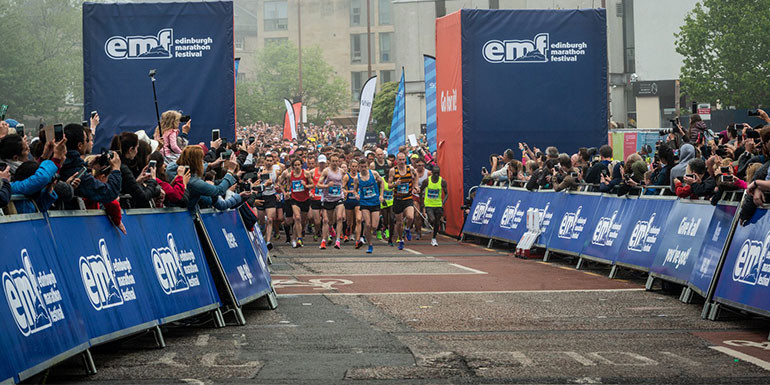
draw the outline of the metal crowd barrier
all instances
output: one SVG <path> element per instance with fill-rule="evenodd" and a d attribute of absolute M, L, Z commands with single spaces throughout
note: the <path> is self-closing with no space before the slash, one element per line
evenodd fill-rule
<path fill-rule="evenodd" d="M 267 250 L 258 227 L 251 231 L 246 228 L 237 210 L 218 212 L 208 210 L 192 213 L 183 209 L 134 209 L 123 211 L 122 219 L 128 234 L 121 233 L 100 210 L 58 211 L 0 216 L 0 268 L 4 294 L 0 298 L 0 326 L 4 331 L 0 336 L 0 346 L 6 353 L 0 363 L 0 383 L 13 383 L 22 381 L 70 357 L 82 354 L 88 374 L 97 372 L 90 351 L 90 347 L 138 333 L 153 332 L 159 347 L 166 346 L 160 326 L 194 316 L 213 321 L 215 327 L 225 327 L 225 314 L 234 313 L 237 325 L 245 324 L 242 306 L 265 296 L 271 309 L 278 306 L 267 266 Z M 27 198 L 13 197 L 16 201 Z"/>
<path fill-rule="evenodd" d="M 545 250 L 544 261 L 548 261 L 554 253 L 577 257 L 578 270 L 587 261 L 603 263 L 612 266 L 608 277 L 614 278 L 621 267 L 649 273 L 646 288 L 651 290 L 656 279 L 683 285 L 680 301 L 690 303 L 695 294 L 705 298 L 703 318 L 717 319 L 722 308 L 737 309 L 770 317 L 770 216 L 766 207 L 759 208 L 745 225 L 739 225 L 741 191 L 728 192 L 717 205 L 711 205 L 710 201 L 679 199 L 673 196 L 650 195 L 626 196 L 577 191 L 564 192 L 544 191 L 528 191 L 520 188 L 480 186 L 476 191 L 475 199 L 463 227 L 463 234 L 488 239 L 488 248 L 496 241 L 517 244 L 526 231 L 526 212 L 533 210 L 540 212 L 540 234 L 534 245 Z"/>

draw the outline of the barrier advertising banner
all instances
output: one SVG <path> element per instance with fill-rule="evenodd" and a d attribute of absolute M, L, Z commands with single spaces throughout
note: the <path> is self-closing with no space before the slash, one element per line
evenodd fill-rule
<path fill-rule="evenodd" d="M 587 220 L 586 226 L 591 238 L 587 238 L 581 255 L 595 260 L 600 260 L 611 264 L 616 259 L 622 244 L 630 227 L 629 223 L 631 216 L 632 207 L 635 200 L 617 197 L 610 197 L 602 196 L 600 200 L 600 205 L 597 209 L 595 215 Z"/>
<path fill-rule="evenodd" d="M 138 246 L 141 250 L 142 264 L 146 265 L 150 260 L 153 273 L 148 279 L 150 290 L 157 302 L 156 315 L 161 324 L 185 316 L 188 312 L 203 308 L 213 309 L 219 306 L 219 298 L 214 286 L 213 279 L 194 228 L 192 215 L 186 210 L 178 212 L 134 215 L 124 215 L 124 224 L 133 231 L 129 236 L 136 240 Z M 155 231 L 143 231 L 139 229 L 158 229 Z"/>
<path fill-rule="evenodd" d="M 766 314 L 770 313 L 770 255 L 767 251 L 770 247 L 770 216 L 766 209 L 758 209 L 747 224 L 736 228 L 717 285 L 715 295 L 716 301 L 725 300 L 730 304 L 736 304 Z"/>
<path fill-rule="evenodd" d="M 234 143 L 235 127 L 235 82 L 233 38 L 233 3 L 229 1 L 210 2 L 110 3 L 83 3 L 84 118 L 88 117 L 91 111 L 98 111 L 101 121 L 96 133 L 94 151 L 107 147 L 112 136 L 123 131 L 145 130 L 151 138 L 157 122 L 152 85 L 148 74 L 151 69 L 156 69 L 155 81 L 159 111 L 180 110 L 191 116 L 190 143 L 209 142 L 213 128 L 219 128 L 223 137 Z"/>
<path fill-rule="evenodd" d="M 39 365 L 45 367 L 44 363 L 64 352 L 86 350 L 88 338 L 83 327 L 84 320 L 80 305 L 70 296 L 72 292 L 84 293 L 79 277 L 66 274 L 59 262 L 47 223 L 43 218 L 20 222 L 3 223 L 0 238 L 3 258 L 0 258 L 0 268 L 4 293 L 0 298 L 0 325 L 1 329 L 0 346 L 4 351 L 0 366 L 0 380 L 11 378 Z"/>
<path fill-rule="evenodd" d="M 272 290 L 269 273 L 264 259 L 259 257 L 244 226 L 237 210 L 230 210 L 222 212 L 211 212 L 201 213 L 201 218 L 216 252 L 239 306 L 261 297 Z"/>
<path fill-rule="evenodd" d="M 672 207 L 674 201 L 666 199 L 649 199 L 639 198 L 632 204 L 633 208 L 626 222 L 630 227 L 621 246 L 615 264 L 621 264 L 647 270 L 651 267 L 661 243 L 663 229 L 666 222 L 666 218 Z"/>
<path fill-rule="evenodd" d="M 596 195 L 569 194 L 562 205 L 554 206 L 554 212 L 552 230 L 547 244 L 549 249 L 553 249 L 570 252 L 577 254 L 581 253 L 586 243 L 590 243 L 593 232 L 589 222 L 593 223 L 600 205 L 602 198 Z"/>
<path fill-rule="evenodd" d="M 683 201 L 675 201 L 673 206 L 666 219 L 666 224 L 661 235 L 660 247 L 655 256 L 654 262 L 651 268 L 651 273 L 682 283 L 686 283 L 690 277 L 707 233 L 715 208 L 706 202 L 702 204 L 690 203 Z"/>
<path fill-rule="evenodd" d="M 727 239 L 732 221 L 738 207 L 730 205 L 717 205 L 714 211 L 696 262 L 689 278 L 690 286 L 703 296 L 708 290 L 715 274 L 716 267 L 719 261 Z"/>
<path fill-rule="evenodd" d="M 527 230 L 526 225 L 526 213 L 530 203 L 537 203 L 532 201 L 536 199 L 537 195 L 523 190 L 511 189 L 505 190 L 505 195 L 499 198 L 501 212 L 495 220 L 492 228 L 491 236 L 496 239 L 507 240 L 516 244 Z"/>

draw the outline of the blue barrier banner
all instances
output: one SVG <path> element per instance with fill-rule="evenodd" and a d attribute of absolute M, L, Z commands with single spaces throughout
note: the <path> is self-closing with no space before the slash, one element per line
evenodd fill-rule
<path fill-rule="evenodd" d="M 201 244 L 195 230 L 192 216 L 187 210 L 180 212 L 128 215 L 124 216 L 124 223 L 132 234 L 128 235 L 136 241 L 141 251 L 141 263 L 145 265 L 150 264 L 153 272 L 148 279 L 149 288 L 157 304 L 154 312 L 163 324 L 166 318 L 176 316 L 181 317 L 191 311 L 205 307 L 219 307 L 219 298 L 214 285 L 212 275 L 201 248 Z M 142 231 L 142 229 L 154 229 L 154 231 Z"/>
<path fill-rule="evenodd" d="M 268 255 L 269 251 L 266 243 L 264 239 L 259 226 L 255 224 L 253 232 L 249 232 L 250 239 L 257 254 L 261 257 L 265 264 L 269 263 L 268 262 Z"/>
<path fill-rule="evenodd" d="M 637 267 L 646 270 L 651 267 L 660 245 L 662 236 L 661 232 L 666 222 L 666 218 L 673 205 L 674 200 L 652 199 L 645 199 L 639 198 L 631 205 L 633 208 L 629 216 L 624 219 L 625 223 L 630 227 L 622 244 L 615 262 Z"/>
<path fill-rule="evenodd" d="M 114 338 L 123 333 L 157 325 L 157 302 L 150 284 L 157 286 L 154 277 L 155 273 L 151 267 L 150 258 L 136 240 L 144 229 L 134 226 L 127 215 L 125 219 L 129 235 L 125 236 L 114 227 L 105 215 L 50 217 L 49 221 L 62 269 L 62 280 L 72 286 L 69 290 L 73 294 L 74 306 L 81 315 L 89 338 L 94 343 Z"/>
<path fill-rule="evenodd" d="M 695 265 L 689 278 L 690 286 L 703 295 L 707 292 L 714 277 L 716 268 L 725 245 L 733 218 L 737 209 L 737 206 L 725 205 L 718 205 L 714 211 Z"/>
<path fill-rule="evenodd" d="M 596 195 L 566 194 L 563 204 L 554 207 L 554 212 L 552 230 L 547 245 L 549 249 L 554 249 L 571 252 L 577 254 L 581 253 L 586 243 L 590 243 L 593 229 L 589 228 L 591 220 L 595 218 L 602 198 Z"/>
<path fill-rule="evenodd" d="M 83 291 L 79 281 L 67 275 L 60 265 L 47 222 L 43 219 L 0 224 L 0 243 L 2 247 L 2 257 L 0 261 L 4 295 L 0 296 L 0 326 L 2 330 L 0 341 L 3 357 L 0 367 L 0 382 L 64 353 L 78 348 L 85 349 L 88 339 L 84 329 L 80 306 L 70 295 L 76 290 Z"/>
<path fill-rule="evenodd" d="M 534 193 L 534 192 L 529 195 L 539 195 L 539 201 L 535 204 L 531 204 L 530 207 L 539 211 L 541 216 L 540 228 L 541 234 L 535 242 L 536 245 L 545 245 L 549 240 L 554 229 L 558 232 L 558 226 L 560 223 L 553 224 L 554 210 L 560 210 L 565 205 L 568 198 L 567 193 L 545 192 Z"/>
<path fill-rule="evenodd" d="M 608 197 L 602 196 L 600 200 L 600 204 L 592 218 L 588 218 L 586 226 L 591 238 L 586 238 L 585 245 L 580 255 L 596 259 L 600 259 L 612 263 L 617 257 L 621 245 L 630 226 L 627 224 L 633 207 L 633 200 L 619 197 Z"/>
<path fill-rule="evenodd" d="M 661 238 L 659 249 L 650 270 L 659 275 L 671 278 L 682 283 L 687 282 L 694 268 L 711 220 L 715 207 L 707 203 L 705 204 L 689 203 L 681 200 L 677 200 L 668 214 Z"/>
<path fill-rule="evenodd" d="M 493 220 L 497 207 L 505 202 L 508 190 L 494 188 L 478 187 L 471 209 L 466 219 L 463 231 L 471 234 L 486 237 L 490 236 L 495 223 Z"/>
<path fill-rule="evenodd" d="M 757 209 L 754 215 L 746 225 L 737 227 L 728 251 L 717 285 L 715 299 L 723 299 L 745 307 L 762 311 L 766 314 L 770 311 L 770 258 L 767 251 L 770 246 L 770 216 L 766 209 Z"/>
<path fill-rule="evenodd" d="M 152 85 L 148 74 L 150 69 L 157 69 L 156 86 L 160 112 L 173 109 L 191 115 L 190 143 L 209 142 L 212 128 L 221 129 L 221 136 L 233 143 L 235 132 L 235 82 L 233 36 L 233 3 L 229 1 L 209 1 L 205 2 L 121 3 L 83 3 L 83 16 L 84 111 L 87 119 L 92 111 L 98 111 L 101 121 L 95 137 L 95 151 L 108 146 L 113 135 L 125 131 L 145 130 L 151 138 L 157 124 Z"/>
<path fill-rule="evenodd" d="M 237 210 L 230 210 L 222 212 L 201 213 L 201 218 L 222 266 L 239 306 L 263 295 L 271 290 L 270 277 L 265 261 L 257 253 Z"/>
<path fill-rule="evenodd" d="M 533 193 L 523 190 L 510 189 L 512 190 L 506 190 L 506 196 L 499 199 L 500 214 L 495 218 L 491 234 L 492 237 L 514 243 L 518 243 L 523 235 L 527 231 L 526 224 L 526 210 L 533 205 L 537 205 L 541 197 L 538 193 Z"/>

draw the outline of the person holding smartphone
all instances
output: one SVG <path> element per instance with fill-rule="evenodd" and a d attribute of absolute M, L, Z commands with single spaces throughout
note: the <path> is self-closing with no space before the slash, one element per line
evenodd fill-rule
<path fill-rule="evenodd" d="M 122 178 L 121 193 L 131 195 L 130 201 L 121 203 L 122 208 L 151 208 L 150 201 L 159 196 L 162 191 L 155 181 L 156 172 L 156 168 L 149 168 L 149 164 L 143 168 L 138 176 L 135 176 L 127 164 L 133 162 L 138 155 L 139 139 L 135 133 L 129 132 L 124 132 L 119 135 L 114 136 L 111 145 L 111 150 L 118 154 L 121 159 L 121 164 L 119 168 Z"/>

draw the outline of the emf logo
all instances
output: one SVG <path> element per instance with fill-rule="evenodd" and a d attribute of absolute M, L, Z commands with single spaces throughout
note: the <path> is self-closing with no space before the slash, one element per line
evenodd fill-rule
<path fill-rule="evenodd" d="M 108 57 L 115 60 L 130 59 L 165 59 L 172 58 L 172 54 L 171 50 L 173 43 L 173 28 L 160 29 L 157 36 L 113 36 L 106 41 L 104 48 Z"/>
<path fill-rule="evenodd" d="M 491 63 L 543 63 L 548 62 L 549 38 L 549 33 L 540 33 L 535 36 L 533 40 L 491 40 L 485 43 L 482 50 L 482 53 L 485 60 Z"/>
<path fill-rule="evenodd" d="M 752 240 L 750 239 L 745 240 L 740 249 L 736 258 L 732 277 L 734 281 L 743 283 L 754 286 L 758 283 L 763 286 L 767 286 L 767 280 L 768 272 L 763 272 L 768 268 L 762 267 L 766 265 L 767 253 L 767 247 L 770 246 L 770 232 L 768 232 L 763 241 Z"/>
<path fill-rule="evenodd" d="M 153 248 L 151 251 L 153 266 L 159 283 L 163 291 L 168 295 L 190 289 L 190 285 L 184 273 L 181 259 L 174 240 L 173 236 L 170 232 L 167 236 L 168 247 Z"/>
<path fill-rule="evenodd" d="M 22 268 L 8 272 L 3 272 L 2 277 L 3 283 L 3 287 L 11 313 L 19 329 L 24 336 L 28 336 L 39 331 L 46 329 L 52 325 L 52 319 L 46 305 L 29 256 L 27 250 L 23 249 L 21 252 Z"/>
<path fill-rule="evenodd" d="M 100 254 L 80 258 L 79 262 L 81 276 L 87 296 L 95 310 L 100 310 L 122 305 L 124 301 L 118 286 L 114 271 L 104 239 L 99 239 L 99 248 Z"/>

